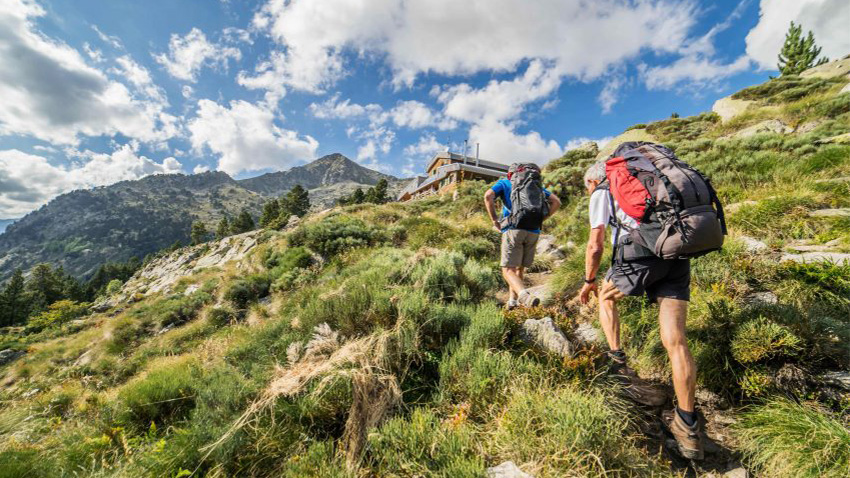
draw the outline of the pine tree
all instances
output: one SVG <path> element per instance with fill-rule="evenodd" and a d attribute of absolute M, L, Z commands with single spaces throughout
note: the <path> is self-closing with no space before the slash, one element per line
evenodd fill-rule
<path fill-rule="evenodd" d="M 818 58 L 822 49 L 816 45 L 813 34 L 810 30 L 804 39 L 802 35 L 802 25 L 796 25 L 792 20 L 781 51 L 778 56 L 778 68 L 781 75 L 795 75 L 800 73 L 811 67 L 823 64 L 829 61 L 826 57 Z"/>
<path fill-rule="evenodd" d="M 365 195 L 361 188 L 357 188 L 351 195 L 349 204 L 362 204 L 365 200 Z"/>
<path fill-rule="evenodd" d="M 263 210 L 262 214 L 260 218 L 260 225 L 263 227 L 268 227 L 272 221 L 276 220 L 280 215 L 280 205 L 277 199 L 271 199 L 264 204 Z"/>
<path fill-rule="evenodd" d="M 25 282 L 22 271 L 19 267 L 14 272 L 0 295 L 0 326 L 7 326 L 21 324 L 25 322 L 29 314 L 29 305 L 25 295 Z"/>
<path fill-rule="evenodd" d="M 299 217 L 303 217 L 308 212 L 310 207 L 309 194 L 301 185 L 297 185 L 280 199 L 280 217 L 283 219 L 288 219 L 291 215 L 295 215 Z"/>
<path fill-rule="evenodd" d="M 192 223 L 190 236 L 192 245 L 197 245 L 207 241 L 208 232 L 204 223 L 200 221 L 195 221 Z"/>
<path fill-rule="evenodd" d="M 232 221 L 231 226 L 231 234 L 239 234 L 253 230 L 255 226 L 253 219 L 249 212 L 243 208 L 239 215 Z"/>
<path fill-rule="evenodd" d="M 365 196 L 365 202 L 377 204 L 381 204 L 387 202 L 387 195 L 388 183 L 386 179 L 382 178 L 378 182 L 374 187 L 369 188 Z"/>
<path fill-rule="evenodd" d="M 220 240 L 230 235 L 230 231 L 231 227 L 227 216 L 223 216 L 219 222 L 216 231 L 216 238 Z"/>
<path fill-rule="evenodd" d="M 30 305 L 31 312 L 39 312 L 46 310 L 47 306 L 58 300 L 63 299 L 62 284 L 57 278 L 49 264 L 45 263 L 41 263 L 34 268 L 25 284 L 25 296 Z"/>

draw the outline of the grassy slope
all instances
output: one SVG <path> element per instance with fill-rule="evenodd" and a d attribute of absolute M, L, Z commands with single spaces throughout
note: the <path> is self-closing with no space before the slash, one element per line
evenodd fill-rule
<path fill-rule="evenodd" d="M 492 297 L 501 285 L 495 261 L 499 235 L 488 229 L 480 202 L 484 184 L 463 187 L 457 200 L 430 198 L 410 203 L 349 207 L 309 219 L 292 233 L 266 233 L 264 241 L 239 268 L 203 271 L 184 279 L 172 295 L 153 296 L 125 308 L 27 337 L 2 337 L 30 350 L 24 357 L 0 369 L 4 385 L 0 413 L 0 476 L 179 476 L 183 470 L 205 476 L 481 476 L 485 467 L 511 459 L 536 476 L 669 476 L 667 461 L 643 446 L 634 417 L 599 376 L 591 351 L 567 362 L 530 352 L 514 338 L 518 316 L 503 316 Z M 845 476 L 847 469 L 846 397 L 827 395 L 803 382 L 782 379 L 789 366 L 809 374 L 847 366 L 850 273 L 847 267 L 779 265 L 770 254 L 748 254 L 734 236 L 749 233 L 778 250 L 792 239 L 839 240 L 842 249 L 850 247 L 848 219 L 809 218 L 809 209 L 849 206 L 848 182 L 816 182 L 820 179 L 850 175 L 850 146 L 815 144 L 819 139 L 850 131 L 850 95 L 833 96 L 841 84 L 804 83 L 747 92 L 763 104 L 727 125 L 708 115 L 650 123 L 648 130 L 696 167 L 711 175 L 726 202 L 752 201 L 729 215 L 733 236 L 726 250 L 695 262 L 690 340 L 700 368 L 699 385 L 725 398 L 744 413 L 735 434 L 753 469 L 769 476 Z M 589 155 L 574 151 L 546 168 L 552 187 L 568 201 L 548 229 L 562 240 L 584 241 L 587 205 L 579 184 Z M 643 374 L 669 376 L 652 310 L 637 300 L 626 300 L 622 317 L 626 345 Z M 719 138 L 768 117 L 780 117 L 793 125 L 826 119 L 807 135 L 762 135 L 740 140 Z M 582 252 L 580 247 L 553 273 L 556 290 L 568 298 L 580 282 Z M 795 423 L 794 448 L 775 425 L 792 416 L 810 417 Z M 778 304 L 749 304 L 749 293 L 769 290 L 778 295 Z M 579 316 L 572 308 L 549 311 L 563 325 Z M 202 287 L 190 296 L 181 293 L 192 283 Z"/>

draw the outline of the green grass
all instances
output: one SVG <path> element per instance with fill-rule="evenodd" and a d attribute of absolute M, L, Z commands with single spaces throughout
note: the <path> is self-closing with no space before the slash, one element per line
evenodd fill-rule
<path fill-rule="evenodd" d="M 850 432 L 844 424 L 821 408 L 807 404 L 798 404 L 787 400 L 777 399 L 744 413 L 735 425 L 736 437 L 749 464 L 769 476 L 795 478 L 831 478 L 846 477 L 850 472 Z"/>

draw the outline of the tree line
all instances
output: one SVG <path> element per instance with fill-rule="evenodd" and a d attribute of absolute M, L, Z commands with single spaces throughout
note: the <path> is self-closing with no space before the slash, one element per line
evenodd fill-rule
<path fill-rule="evenodd" d="M 387 195 L 388 183 L 386 179 L 382 178 L 377 182 L 375 186 L 371 187 L 365 192 L 359 187 L 350 195 L 341 197 L 337 200 L 337 204 L 343 206 L 348 205 L 368 203 L 377 204 L 382 204 L 388 201 L 389 199 Z"/>
<path fill-rule="evenodd" d="M 88 281 L 81 281 L 66 272 L 62 266 L 54 268 L 50 264 L 44 263 L 34 266 L 28 278 L 24 278 L 23 271 L 18 267 L 0 292 L 0 327 L 25 324 L 31 318 L 47 312 L 53 304 L 63 301 L 67 301 L 75 306 L 92 301 L 100 295 L 114 292 L 140 268 L 143 263 L 136 256 L 125 262 L 109 262 L 100 266 Z"/>

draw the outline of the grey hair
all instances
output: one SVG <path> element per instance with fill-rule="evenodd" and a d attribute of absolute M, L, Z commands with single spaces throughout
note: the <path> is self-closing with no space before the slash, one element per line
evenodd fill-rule
<path fill-rule="evenodd" d="M 589 167 L 586 171 L 584 175 L 584 180 L 585 184 L 589 181 L 602 181 L 606 179 L 605 168 L 605 161 L 601 161 L 595 163 Z"/>

